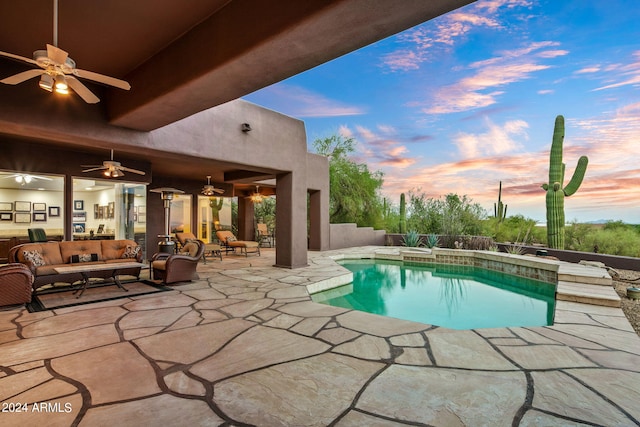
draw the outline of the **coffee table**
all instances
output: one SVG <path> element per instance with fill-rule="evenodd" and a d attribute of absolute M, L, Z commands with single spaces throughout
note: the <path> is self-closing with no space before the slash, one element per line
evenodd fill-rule
<path fill-rule="evenodd" d="M 79 273 L 82 275 L 83 281 L 82 285 L 74 291 L 74 294 L 78 292 L 80 293 L 75 298 L 80 298 L 86 289 L 89 283 L 89 279 L 92 277 L 91 273 L 100 271 L 103 272 L 110 272 L 108 275 L 119 288 L 125 291 L 128 291 L 121 283 L 118 277 L 119 273 L 123 270 L 146 267 L 146 264 L 135 262 L 124 262 L 120 263 L 98 264 L 89 264 L 85 265 L 79 264 L 53 268 L 56 272 L 61 274 L 68 273 Z"/>

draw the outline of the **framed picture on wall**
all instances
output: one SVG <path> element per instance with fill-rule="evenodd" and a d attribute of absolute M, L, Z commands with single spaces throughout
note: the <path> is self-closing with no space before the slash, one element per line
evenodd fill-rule
<path fill-rule="evenodd" d="M 0 221 L 13 221 L 13 213 L 5 212 L 7 213 L 0 213 Z"/>
<path fill-rule="evenodd" d="M 83 223 L 73 223 L 72 225 L 73 233 L 85 233 L 85 224 Z"/>
<path fill-rule="evenodd" d="M 99 219 L 99 204 L 94 204 L 94 219 Z"/>
<path fill-rule="evenodd" d="M 104 219 L 105 206 L 99 206 L 98 211 L 98 219 Z"/>
<path fill-rule="evenodd" d="M 33 215 L 33 221 L 36 222 L 46 222 L 47 220 L 47 214 L 44 212 L 34 212 Z"/>
<path fill-rule="evenodd" d="M 16 213 L 17 212 L 30 212 L 31 210 L 31 202 L 29 201 L 16 201 L 14 204 Z"/>
<path fill-rule="evenodd" d="M 84 201 L 82 200 L 74 200 L 74 210 L 83 210 L 84 208 Z"/>
<path fill-rule="evenodd" d="M 0 211 L 9 211 L 9 212 L 13 211 L 13 203 L 11 202 L 0 202 Z"/>
<path fill-rule="evenodd" d="M 135 213 L 133 215 L 133 222 L 138 222 L 138 215 L 139 214 Z"/>
<path fill-rule="evenodd" d="M 31 213 L 22 213 L 16 212 L 14 216 L 14 222 L 17 223 L 31 223 Z"/>
<path fill-rule="evenodd" d="M 33 211 L 36 212 L 46 212 L 46 203 L 35 203 L 34 201 L 33 206 Z"/>
<path fill-rule="evenodd" d="M 109 202 L 108 205 L 108 218 L 114 218 L 115 216 L 115 202 Z"/>
<path fill-rule="evenodd" d="M 138 214 L 141 214 L 146 215 L 146 206 L 141 206 L 143 205 L 139 206 L 138 207 Z"/>
<path fill-rule="evenodd" d="M 60 215 L 60 207 L 56 206 L 51 206 L 48 208 L 48 212 L 50 217 L 59 217 Z"/>
<path fill-rule="evenodd" d="M 76 222 L 86 222 L 86 212 L 74 212 L 72 215 L 73 221 Z"/>
<path fill-rule="evenodd" d="M 140 214 L 139 212 L 138 217 L 138 222 L 141 223 L 146 223 L 146 214 Z"/>

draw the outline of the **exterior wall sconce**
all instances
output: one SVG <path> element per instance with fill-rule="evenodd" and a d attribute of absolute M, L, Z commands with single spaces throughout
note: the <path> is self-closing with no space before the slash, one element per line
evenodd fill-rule
<path fill-rule="evenodd" d="M 150 192 L 160 193 L 163 201 L 165 220 L 165 228 L 166 234 L 158 235 L 158 237 L 163 239 L 165 239 L 159 242 L 159 252 L 169 253 L 173 253 L 175 248 L 175 242 L 171 240 L 171 233 L 169 221 L 170 221 L 170 212 L 171 202 L 173 199 L 175 194 L 184 194 L 184 191 L 173 188 L 165 187 L 159 188 L 150 190 Z"/>
<path fill-rule="evenodd" d="M 244 133 L 251 131 L 252 129 L 249 123 L 243 123 L 242 122 L 241 127 L 242 132 L 246 132 Z"/>

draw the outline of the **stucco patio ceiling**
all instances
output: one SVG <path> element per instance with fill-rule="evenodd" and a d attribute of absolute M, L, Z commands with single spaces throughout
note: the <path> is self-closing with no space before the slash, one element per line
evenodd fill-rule
<path fill-rule="evenodd" d="M 153 130 L 198 112 L 240 97 L 472 2 L 468 0 L 279 0 L 275 2 L 260 0 L 112 0 L 100 2 L 81 0 L 59 0 L 59 46 L 69 52 L 80 68 L 124 79 L 132 83 L 130 92 L 88 84 L 102 100 L 99 106 L 106 121 L 114 125 L 142 131 Z M 28 57 L 37 49 L 43 49 L 53 38 L 53 2 L 49 0 L 0 1 L 0 50 Z M 29 81 L 16 86 L 0 85 L 0 113 L 23 95 L 35 93 L 37 82 Z M 0 62 L 0 79 L 22 70 L 27 66 L 2 58 Z M 34 99 L 46 97 L 46 92 L 29 98 L 36 109 L 40 107 Z"/>

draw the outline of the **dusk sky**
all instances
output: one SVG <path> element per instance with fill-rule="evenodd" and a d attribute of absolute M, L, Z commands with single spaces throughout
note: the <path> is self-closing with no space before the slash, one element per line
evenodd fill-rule
<path fill-rule="evenodd" d="M 539 186 L 548 180 L 549 154 L 555 116 L 565 115 L 564 161 L 566 165 L 565 185 L 569 182 L 581 154 L 590 158 L 586 176 L 578 192 L 565 200 L 566 221 L 620 220 L 640 224 L 640 1 L 634 0 L 482 0 L 467 6 L 254 93 L 244 99 L 305 121 L 310 149 L 314 140 L 340 134 L 357 140 L 356 162 L 366 162 L 370 169 L 384 171 L 383 194 L 398 204 L 400 192 L 419 191 L 432 198 L 454 193 L 471 197 L 492 214 L 500 180 L 503 186 L 502 199 L 508 206 L 508 215 L 520 214 L 544 223 L 545 219 L 545 192 Z"/>

